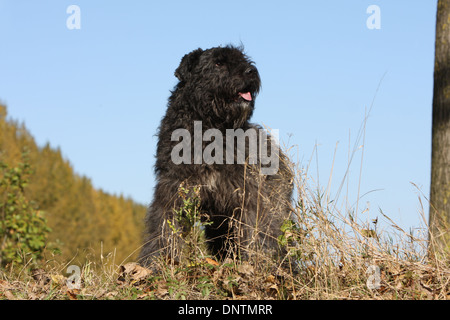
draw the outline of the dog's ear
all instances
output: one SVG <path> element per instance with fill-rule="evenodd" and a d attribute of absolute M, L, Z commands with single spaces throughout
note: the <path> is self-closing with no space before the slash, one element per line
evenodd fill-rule
<path fill-rule="evenodd" d="M 185 55 L 182 59 L 179 66 L 176 70 L 175 72 L 175 76 L 181 81 L 187 81 L 193 69 L 198 62 L 200 57 L 203 52 L 203 50 L 199 48 L 199 49 L 195 50 L 190 53 Z"/>

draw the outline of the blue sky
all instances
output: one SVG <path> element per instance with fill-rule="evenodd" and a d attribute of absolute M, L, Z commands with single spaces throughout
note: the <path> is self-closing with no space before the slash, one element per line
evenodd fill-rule
<path fill-rule="evenodd" d="M 359 211 L 369 209 L 359 217 L 380 217 L 379 208 L 406 230 L 421 225 L 419 195 L 428 214 L 427 198 L 429 193 L 431 149 L 431 123 L 436 0 L 418 1 L 395 0 L 251 1 L 62 1 L 0 0 L 0 100 L 7 104 L 10 117 L 25 123 L 40 145 L 48 142 L 55 147 L 59 146 L 76 171 L 91 178 L 94 185 L 109 192 L 129 196 L 146 205 L 151 201 L 154 183 L 153 168 L 156 140 L 154 135 L 166 108 L 167 99 L 176 81 L 173 73 L 183 55 L 194 49 L 242 43 L 258 67 L 263 85 L 257 100 L 253 121 L 279 130 L 281 140 L 296 149 L 294 160 L 304 169 L 308 168 L 309 183 L 312 187 L 318 183 L 325 189 L 333 169 L 329 198 L 344 204 L 347 195 L 349 208 L 356 202 L 360 177 L 360 194 Z M 69 30 L 66 25 L 68 7 L 73 4 L 80 7 L 81 29 Z M 380 29 L 369 29 L 365 23 L 372 14 L 365 12 L 371 4 L 380 7 Z M 349 153 L 356 146 L 348 177 L 338 198 L 337 193 L 348 167 Z M 365 140 L 357 140 L 358 132 L 374 99 L 366 124 Z"/>

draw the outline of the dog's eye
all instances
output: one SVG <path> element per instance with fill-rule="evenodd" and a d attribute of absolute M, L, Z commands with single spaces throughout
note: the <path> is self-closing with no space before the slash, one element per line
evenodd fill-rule
<path fill-rule="evenodd" d="M 225 64 L 221 61 L 217 61 L 215 65 L 217 67 L 221 67 Z"/>

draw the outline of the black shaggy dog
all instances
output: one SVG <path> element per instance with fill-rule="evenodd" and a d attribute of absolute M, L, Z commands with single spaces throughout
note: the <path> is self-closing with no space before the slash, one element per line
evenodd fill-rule
<path fill-rule="evenodd" d="M 288 218 L 292 191 L 292 174 L 285 156 L 267 133 L 258 126 L 248 122 L 254 110 L 255 99 L 261 86 L 258 70 L 240 48 L 225 46 L 206 50 L 198 49 L 184 56 L 174 74 L 179 80 L 169 99 L 168 108 L 159 128 L 155 170 L 157 179 L 153 201 L 146 216 L 146 235 L 139 259 L 141 264 L 148 265 L 154 257 L 160 254 L 171 256 L 174 251 L 172 246 L 181 246 L 180 241 L 176 241 L 170 235 L 173 231 L 169 222 L 174 221 L 174 212 L 179 212 L 183 205 L 183 197 L 180 193 L 180 186 L 190 190 L 196 185 L 200 204 L 200 210 L 208 220 L 205 232 L 210 252 L 220 259 L 235 249 L 246 257 L 257 249 L 261 249 L 265 252 L 281 253 L 276 237 L 281 234 L 280 227 L 284 220 Z"/>

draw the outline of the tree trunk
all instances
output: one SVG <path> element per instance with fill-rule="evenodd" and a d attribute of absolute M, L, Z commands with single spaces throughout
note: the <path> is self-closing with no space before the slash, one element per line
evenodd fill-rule
<path fill-rule="evenodd" d="M 437 12 L 435 49 L 434 82 L 432 124 L 432 153 L 431 176 L 430 205 L 429 221 L 430 231 L 430 247 L 434 252 L 443 250 L 448 253 L 450 250 L 450 238 L 448 230 L 450 223 L 450 0 L 439 0 Z"/>

